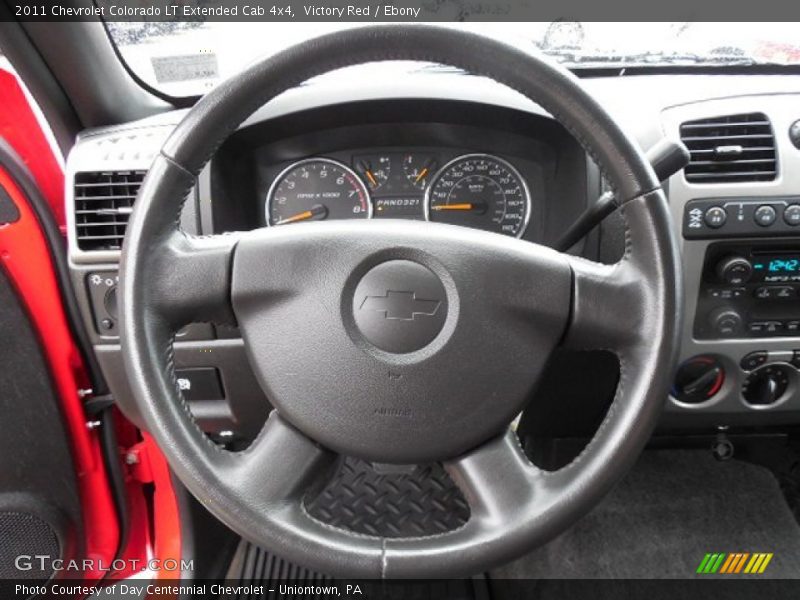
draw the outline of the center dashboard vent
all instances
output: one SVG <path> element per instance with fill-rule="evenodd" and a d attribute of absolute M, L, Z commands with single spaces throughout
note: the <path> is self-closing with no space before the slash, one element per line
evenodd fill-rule
<path fill-rule="evenodd" d="M 774 135 L 770 121 L 764 113 L 747 113 L 685 122 L 680 127 L 681 139 L 691 153 L 691 159 L 684 171 L 687 181 L 695 183 L 725 183 L 773 181 L 777 174 L 777 154 Z"/>
<path fill-rule="evenodd" d="M 121 249 L 128 221 L 136 197 L 147 171 L 114 171 L 112 172 L 84 172 L 76 173 L 74 183 L 74 205 L 77 246 L 83 251 L 114 250 Z"/>

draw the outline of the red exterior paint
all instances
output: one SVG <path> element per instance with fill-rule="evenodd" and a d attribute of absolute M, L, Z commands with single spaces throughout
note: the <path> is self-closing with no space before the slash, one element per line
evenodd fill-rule
<path fill-rule="evenodd" d="M 163 565 L 165 560 L 177 560 L 179 565 L 182 557 L 180 518 L 178 506 L 171 479 L 171 475 L 166 460 L 155 442 L 148 434 L 144 434 L 144 442 L 150 464 L 150 469 L 155 489 L 153 501 L 153 515 L 155 538 L 153 542 L 153 554 Z M 173 571 L 161 570 L 157 575 L 157 579 L 173 580 L 179 578 L 180 574 Z"/>
<path fill-rule="evenodd" d="M 60 298 L 58 284 L 46 242 L 35 216 L 22 193 L 6 171 L 0 168 L 0 183 L 20 211 L 20 220 L 0 227 L 0 261 L 24 302 L 31 320 L 38 334 L 60 398 L 76 467 L 86 539 L 86 557 L 100 560 L 107 565 L 111 563 L 117 548 L 119 534 L 116 514 L 105 471 L 97 433 L 87 428 L 82 402 L 77 392 L 85 383 L 80 357 L 71 337 Z M 86 578 L 95 579 L 101 577 L 101 572 L 84 573 Z"/>
<path fill-rule="evenodd" d="M 129 467 L 126 482 L 128 494 L 128 507 L 131 526 L 123 559 L 130 559 L 127 569 L 115 572 L 110 579 L 120 579 L 135 574 L 137 565 L 143 567 L 148 556 L 162 562 L 173 559 L 180 563 L 181 557 L 181 534 L 178 507 L 167 463 L 157 446 L 146 433 L 141 441 L 141 433 L 128 421 L 119 415 L 117 435 L 120 444 L 137 457 L 137 463 Z M 155 574 L 156 579 L 175 579 L 178 575 L 173 571 L 160 571 Z M 146 483 L 153 485 L 152 502 L 148 502 L 141 486 Z M 153 527 L 148 526 L 152 521 Z"/>
<path fill-rule="evenodd" d="M 0 134 L 15 150 L 26 164 L 43 196 L 48 201 L 57 224 L 65 232 L 64 187 L 64 178 L 61 165 L 53 154 L 52 149 L 15 75 L 0 68 Z"/>
<path fill-rule="evenodd" d="M 80 491 L 85 534 L 86 558 L 98 559 L 104 565 L 111 565 L 119 542 L 118 522 L 97 434 L 88 429 L 78 389 L 87 387 L 83 365 L 69 332 L 46 242 L 35 216 L 22 193 L 4 170 L 0 169 L 0 182 L 20 210 L 21 218 L 15 223 L 0 227 L 0 268 L 4 268 L 25 303 L 31 319 L 39 335 L 60 396 L 72 447 Z M 140 480 L 129 472 L 126 481 L 130 531 L 121 558 L 135 560 L 141 565 L 148 557 L 162 561 L 181 558 L 181 538 L 178 508 L 167 463 L 157 446 L 149 437 L 141 442 L 138 430 L 115 410 L 118 439 L 121 449 L 140 444 L 150 467 L 154 491 L 152 505 L 148 501 Z M 63 171 L 15 75 L 0 68 L 0 133 L 23 160 L 48 204 L 62 233 L 66 233 Z M 111 575 L 115 579 L 134 574 L 134 569 L 129 568 Z M 79 574 L 88 579 L 98 579 L 108 574 L 99 572 Z M 175 578 L 175 573 L 160 572 L 158 578 Z M 154 538 L 149 534 L 153 523 Z"/>

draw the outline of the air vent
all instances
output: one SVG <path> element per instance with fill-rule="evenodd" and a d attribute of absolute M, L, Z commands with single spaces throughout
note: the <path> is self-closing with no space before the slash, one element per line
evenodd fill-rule
<path fill-rule="evenodd" d="M 748 113 L 687 122 L 681 125 L 680 130 L 681 138 L 691 153 L 691 161 L 684 171 L 687 181 L 697 183 L 719 183 L 772 181 L 776 178 L 777 169 L 775 141 L 771 125 L 766 115 L 759 113 Z"/>
<path fill-rule="evenodd" d="M 136 197 L 146 172 L 142 171 L 116 171 L 114 172 L 84 172 L 75 174 L 74 191 L 76 234 L 78 247 L 84 251 L 117 250 L 121 248 L 128 220 Z"/>

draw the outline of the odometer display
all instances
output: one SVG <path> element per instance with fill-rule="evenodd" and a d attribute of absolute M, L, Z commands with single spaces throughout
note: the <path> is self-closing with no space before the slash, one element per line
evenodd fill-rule
<path fill-rule="evenodd" d="M 511 236 L 520 237 L 526 229 L 530 215 L 530 194 L 525 182 L 516 169 L 503 159 L 485 154 L 474 154 L 458 157 L 443 167 L 431 183 L 426 198 L 426 218 L 431 221 L 443 222 L 491 231 Z"/>
<path fill-rule="evenodd" d="M 265 212 L 268 225 L 282 225 L 312 220 L 368 218 L 373 214 L 368 192 L 363 182 L 350 168 L 336 161 L 325 159 L 315 158 L 301 161 L 293 164 L 279 174 L 273 183 L 267 195 Z"/>

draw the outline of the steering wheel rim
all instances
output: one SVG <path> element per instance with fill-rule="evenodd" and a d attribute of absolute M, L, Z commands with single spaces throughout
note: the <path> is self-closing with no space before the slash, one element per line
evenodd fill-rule
<path fill-rule="evenodd" d="M 512 559 L 557 535 L 591 508 L 632 465 L 651 433 L 666 397 L 679 332 L 681 283 L 677 251 L 664 194 L 643 154 L 569 73 L 536 55 L 486 37 L 450 29 L 415 25 L 360 27 L 311 40 L 258 63 L 214 89 L 192 109 L 170 137 L 148 172 L 129 224 L 121 264 L 122 345 L 128 377 L 148 427 L 178 477 L 209 510 L 239 534 L 291 560 L 333 574 L 356 577 L 444 577 L 469 575 Z M 178 221 L 184 198 L 213 152 L 251 113 L 277 95 L 313 77 L 346 66 L 384 60 L 414 60 L 446 64 L 497 80 L 540 104 L 564 125 L 603 169 L 615 188 L 627 230 L 625 255 L 616 265 L 602 265 L 501 236 L 435 224 L 316 223 L 236 235 L 191 237 L 179 230 Z M 266 351 L 261 334 L 297 309 L 293 299 L 303 293 L 347 294 L 336 330 L 353 332 L 348 316 L 354 278 L 387 260 L 421 263 L 442 280 L 450 304 L 440 340 L 406 358 L 374 351 L 356 339 L 347 357 L 409 370 L 412 389 L 417 366 L 443 359 L 463 328 L 473 327 L 470 339 L 485 333 L 471 316 L 488 309 L 474 294 L 480 291 L 463 273 L 512 266 L 548 284 L 527 283 L 512 292 L 512 303 L 483 291 L 509 314 L 535 316 L 537 334 L 518 334 L 509 326 L 504 330 L 518 347 L 551 350 L 557 345 L 613 350 L 620 360 L 620 381 L 614 401 L 593 440 L 569 466 L 548 474 L 528 462 L 513 432 L 499 428 L 499 416 L 466 435 L 452 430 L 453 446 L 436 445 L 434 432 L 423 431 L 418 455 L 401 447 L 401 436 L 379 449 L 348 442 L 353 424 L 342 418 L 341 431 L 328 431 L 301 396 L 279 401 L 257 440 L 244 452 L 229 452 L 213 444 L 197 427 L 174 379 L 173 334 L 188 322 L 238 323 L 242 326 L 250 358 L 266 391 L 292 396 L 292 391 L 272 373 L 286 370 L 279 353 Z M 329 468 L 335 455 L 328 448 L 394 463 L 424 456 L 441 460 L 471 506 L 471 519 L 460 529 L 436 536 L 388 539 L 358 535 L 316 521 L 304 510 L 303 494 Z M 339 279 L 315 272 L 298 283 L 279 262 L 303 255 L 297 248 L 325 248 L 334 264 L 355 251 L 339 240 L 356 240 L 358 259 L 339 269 Z M 497 386 L 517 398 L 536 378 L 513 387 Z M 506 418 L 519 403 L 501 401 L 500 416 Z M 305 435 L 310 431 L 325 441 L 320 445 Z M 256 267 L 265 259 L 275 272 Z M 426 373 L 417 383 L 434 385 Z M 369 438 L 368 428 L 355 431 Z"/>

